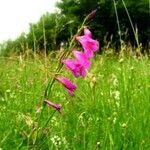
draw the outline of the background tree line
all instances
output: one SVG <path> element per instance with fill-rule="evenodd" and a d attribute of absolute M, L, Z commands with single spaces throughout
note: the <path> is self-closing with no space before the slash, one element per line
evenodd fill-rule
<path fill-rule="evenodd" d="M 90 23 L 90 28 L 93 32 L 93 36 L 97 38 L 100 42 L 102 47 L 109 42 L 117 49 L 123 41 L 126 44 L 130 43 L 133 46 L 138 46 L 140 43 L 148 52 L 149 48 L 148 45 L 150 41 L 150 0 L 89 0 L 62 0 L 56 4 L 60 12 L 52 13 L 47 13 L 43 14 L 37 23 L 31 23 L 30 28 L 28 33 L 22 33 L 15 41 L 9 40 L 5 42 L 0 45 L 1 52 L 6 55 L 13 53 L 17 54 L 19 53 L 23 53 L 29 50 L 40 53 L 44 51 L 48 53 L 53 50 L 59 50 L 61 42 L 67 42 L 72 35 L 74 35 L 78 27 L 82 22 L 86 15 L 90 13 L 92 10 L 97 9 L 96 15 Z"/>

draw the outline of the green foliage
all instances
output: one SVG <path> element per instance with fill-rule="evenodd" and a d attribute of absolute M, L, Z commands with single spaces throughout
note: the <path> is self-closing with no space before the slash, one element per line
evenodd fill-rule
<path fill-rule="evenodd" d="M 69 36 L 68 29 L 70 25 L 70 23 L 66 17 L 60 14 L 56 13 L 52 14 L 48 13 L 45 13 L 40 19 L 38 23 L 34 24 L 30 24 L 30 30 L 28 35 L 27 36 L 28 41 L 29 45 L 29 48 L 34 48 L 34 50 L 44 50 L 44 48 L 46 48 L 47 53 L 50 50 L 55 50 L 59 48 L 61 41 L 65 40 L 67 41 Z M 43 46 L 46 42 L 46 47 Z M 63 35 L 62 32 L 67 34 L 65 34 Z M 35 47 L 32 46 L 34 45 Z"/>
<path fill-rule="evenodd" d="M 91 28 L 95 33 L 94 35 L 100 39 L 102 47 L 105 43 L 103 41 L 103 40 L 106 35 L 106 39 L 107 41 L 111 41 L 112 36 L 113 38 L 113 43 L 117 45 L 118 47 L 118 42 L 119 38 L 115 12 L 114 8 L 114 4 L 113 1 L 107 0 L 94 0 L 89 1 L 83 0 L 77 1 L 79 0 L 66 0 L 58 3 L 57 5 L 60 9 L 62 14 L 64 14 L 69 17 L 72 16 L 76 16 L 76 17 L 79 21 L 77 22 L 81 22 L 86 15 L 93 9 L 97 9 L 97 13 L 96 16 L 90 24 Z M 126 0 L 124 1 L 128 10 L 130 16 L 132 20 L 133 26 L 138 29 L 138 34 L 140 42 L 143 43 L 144 48 L 150 39 L 149 34 L 150 21 L 149 18 L 149 1 L 147 0 L 141 0 L 137 2 L 136 0 L 130 1 L 132 0 Z M 133 43 L 134 46 L 135 44 L 135 38 L 133 34 L 133 31 L 124 7 L 123 5 L 123 1 L 121 0 L 115 0 L 118 13 L 119 17 L 120 26 L 122 33 L 122 40 L 125 42 L 129 42 Z"/>

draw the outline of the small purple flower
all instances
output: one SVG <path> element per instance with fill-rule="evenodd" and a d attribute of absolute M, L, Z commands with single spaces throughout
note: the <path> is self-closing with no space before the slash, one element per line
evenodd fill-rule
<path fill-rule="evenodd" d="M 45 103 L 49 106 L 55 109 L 60 113 L 60 111 L 62 107 L 62 105 L 54 103 L 48 100 L 44 100 Z"/>
<path fill-rule="evenodd" d="M 68 91 L 68 93 L 72 96 L 74 96 L 74 91 L 76 90 L 77 86 L 74 84 L 68 79 L 67 78 L 58 76 L 59 77 L 55 77 L 55 79 L 61 83 Z"/>

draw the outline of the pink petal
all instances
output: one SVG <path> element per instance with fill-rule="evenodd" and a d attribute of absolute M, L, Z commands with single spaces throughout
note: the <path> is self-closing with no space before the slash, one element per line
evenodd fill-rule
<path fill-rule="evenodd" d="M 85 77 L 87 73 L 87 69 L 86 69 L 83 67 L 81 67 L 80 70 L 80 75 L 83 77 Z"/>
<path fill-rule="evenodd" d="M 91 64 L 90 61 L 86 55 L 85 53 L 78 51 L 73 51 L 73 53 L 77 61 L 76 62 L 80 64 L 86 68 L 86 69 L 90 69 L 89 68 Z"/>
<path fill-rule="evenodd" d="M 85 36 L 79 36 L 75 38 L 81 43 L 81 44 L 84 50 L 87 57 L 89 58 L 93 57 L 93 53 L 91 52 L 94 52 L 98 50 L 99 48 L 99 42 L 98 41 L 93 39 L 88 36 L 84 35 Z"/>
<path fill-rule="evenodd" d="M 88 49 L 84 49 L 85 54 L 88 58 L 92 58 L 94 56 L 94 52 Z"/>
<path fill-rule="evenodd" d="M 88 36 L 88 37 L 92 38 L 92 34 L 90 30 L 89 29 L 85 27 L 84 30 L 84 35 Z"/>
<path fill-rule="evenodd" d="M 78 77 L 79 76 L 76 70 L 76 65 L 75 61 L 70 59 L 67 59 L 62 61 L 63 63 L 64 64 L 65 64 L 68 69 L 73 73 L 75 77 Z"/>
<path fill-rule="evenodd" d="M 87 73 L 86 69 L 87 70 L 82 64 L 78 63 L 76 63 L 76 70 L 75 70 L 77 74 L 77 77 L 81 76 L 84 77 L 86 76 L 86 71 Z"/>
<path fill-rule="evenodd" d="M 62 61 L 63 63 L 64 64 L 65 64 L 68 69 L 73 70 L 74 70 L 75 66 L 75 62 L 74 61 L 70 59 L 67 59 Z"/>

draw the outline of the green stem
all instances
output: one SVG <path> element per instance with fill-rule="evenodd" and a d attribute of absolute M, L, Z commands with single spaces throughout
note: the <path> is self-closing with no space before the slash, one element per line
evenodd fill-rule
<path fill-rule="evenodd" d="M 50 116 L 47 120 L 43 127 L 41 128 L 43 129 L 47 126 L 49 122 L 56 112 L 56 109 L 52 114 L 51 116 L 50 114 Z"/>
<path fill-rule="evenodd" d="M 139 43 L 138 35 L 133 25 L 133 23 L 129 14 L 128 10 L 124 1 L 125 0 L 122 0 L 123 5 L 127 14 L 131 27 L 133 31 L 133 35 L 134 34 L 137 45 L 139 47 L 140 44 Z"/>
<path fill-rule="evenodd" d="M 33 145 L 33 148 L 35 144 L 38 144 L 36 142 L 37 141 L 37 138 L 39 134 L 39 131 L 41 133 L 43 130 L 46 127 L 51 119 L 54 115 L 56 113 L 56 110 L 52 113 L 52 115 L 50 115 L 50 117 L 47 119 L 46 123 L 41 128 L 39 128 L 40 130 L 37 131 L 37 136 L 36 136 L 36 139 Z M 31 131 L 31 132 L 28 138 L 28 146 L 30 141 L 30 138 L 34 131 Z M 41 115 L 40 115 L 40 118 L 41 118 Z M 42 114 L 42 113 L 41 113 Z M 41 131 L 41 132 L 40 131 Z"/>

